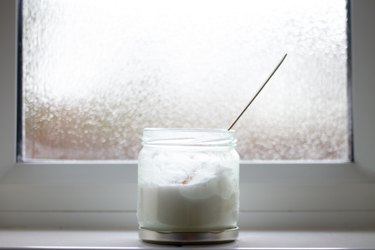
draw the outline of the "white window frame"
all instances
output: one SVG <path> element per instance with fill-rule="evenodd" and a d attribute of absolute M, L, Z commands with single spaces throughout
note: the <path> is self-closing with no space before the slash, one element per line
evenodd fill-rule
<path fill-rule="evenodd" d="M 305 164 L 285 163 L 254 164 L 249 162 L 242 162 L 240 172 L 241 211 L 240 226 L 251 229 L 274 229 L 351 227 L 362 228 L 375 227 L 375 132 L 375 96 L 375 28 L 375 1 L 351 1 L 351 24 L 353 104 L 354 162 L 350 163 Z M 23 227 L 116 228 L 137 229 L 137 224 L 135 215 L 137 187 L 137 162 L 63 163 L 25 164 L 16 162 L 16 105 L 17 89 L 16 84 L 17 14 L 17 0 L 1 0 L 0 5 L 0 227 Z"/>

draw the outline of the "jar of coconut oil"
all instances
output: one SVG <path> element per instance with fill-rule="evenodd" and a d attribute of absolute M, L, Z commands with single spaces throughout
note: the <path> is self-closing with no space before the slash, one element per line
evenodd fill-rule
<path fill-rule="evenodd" d="M 233 130 L 217 129 L 183 129 L 145 128 L 143 134 L 143 146 L 138 159 L 138 202 L 137 215 L 140 229 L 139 233 L 142 240 L 150 242 L 187 244 L 191 243 L 224 242 L 235 240 L 238 234 L 237 224 L 239 209 L 239 156 L 235 149 L 236 143 L 235 135 Z"/>

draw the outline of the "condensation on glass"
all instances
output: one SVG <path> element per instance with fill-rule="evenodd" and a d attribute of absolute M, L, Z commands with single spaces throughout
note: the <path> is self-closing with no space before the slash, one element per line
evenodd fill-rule
<path fill-rule="evenodd" d="M 22 152 L 24 161 L 45 160 L 102 160 L 135 159 L 141 147 L 140 138 L 144 127 L 187 128 L 227 128 L 257 90 L 284 53 L 288 53 L 287 60 L 251 107 L 235 126 L 238 142 L 237 150 L 243 160 L 313 160 L 350 161 L 350 106 L 348 102 L 348 49 L 346 1 L 338 0 L 280 1 L 180 0 L 135 1 L 93 0 L 23 0 L 22 70 L 23 98 L 23 113 Z"/>

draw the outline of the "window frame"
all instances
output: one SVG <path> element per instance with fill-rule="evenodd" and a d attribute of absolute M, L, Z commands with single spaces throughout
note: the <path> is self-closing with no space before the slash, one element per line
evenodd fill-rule
<path fill-rule="evenodd" d="M 371 94 L 375 92 L 375 77 L 373 73 L 375 53 L 375 31 L 369 23 L 375 24 L 375 1 L 350 1 L 351 9 L 351 28 L 353 123 L 353 163 L 252 163 L 248 161 L 241 161 L 240 171 L 241 213 L 239 223 L 242 228 L 257 229 L 276 229 L 346 227 L 367 228 L 375 226 L 375 135 L 375 113 L 371 109 L 375 104 L 375 99 Z M 4 0 L 0 2 L 0 157 L 0 227 L 24 227 L 115 228 L 136 229 L 137 225 L 135 213 L 137 188 L 137 161 L 117 162 L 85 162 L 17 163 L 16 157 L 17 145 L 16 139 L 17 131 L 17 23 L 18 1 Z"/>

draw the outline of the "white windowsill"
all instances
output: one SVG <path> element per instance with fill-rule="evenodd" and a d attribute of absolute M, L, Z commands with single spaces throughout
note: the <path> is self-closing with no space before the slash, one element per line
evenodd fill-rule
<path fill-rule="evenodd" d="M 93 231 L 65 230 L 8 230 L 4 229 L 0 231 L 0 249 L 106 249 L 181 249 L 181 247 L 152 245 L 144 243 L 138 240 L 137 232 L 133 231 Z M 263 249 L 335 249 L 375 249 L 375 231 L 241 231 L 239 239 L 233 243 L 217 245 L 195 246 L 187 246 L 183 248 L 206 249 Z"/>

